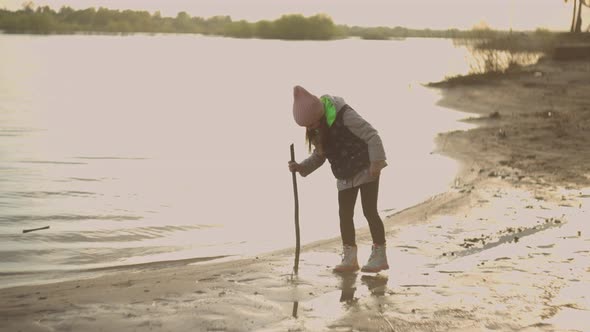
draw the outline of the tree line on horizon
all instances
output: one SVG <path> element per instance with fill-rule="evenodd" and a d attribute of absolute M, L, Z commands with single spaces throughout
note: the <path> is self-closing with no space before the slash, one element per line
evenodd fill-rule
<path fill-rule="evenodd" d="M 400 27 L 365 27 L 336 25 L 328 15 L 320 14 L 308 17 L 298 14 L 285 15 L 273 21 L 263 20 L 253 23 L 244 20 L 233 21 L 230 16 L 216 16 L 208 18 L 194 17 L 185 12 L 179 12 L 176 17 L 163 17 L 158 10 L 152 14 L 147 11 L 117 10 L 102 8 L 91 8 L 76 10 L 66 6 L 57 11 L 47 6 L 36 8 L 30 3 L 23 6 L 22 10 L 12 11 L 0 9 L 0 29 L 6 33 L 53 34 L 86 33 L 188 33 L 244 38 L 281 39 L 292 40 L 325 40 L 349 37 L 360 37 L 366 39 L 382 39 L 416 37 L 477 38 L 485 38 L 499 33 L 490 29 L 477 29 L 468 31 L 450 30 L 411 29 Z"/>
<path fill-rule="evenodd" d="M 179 12 L 176 17 L 163 17 L 158 10 L 152 14 L 147 11 L 117 10 L 102 8 L 90 8 L 77 10 L 65 6 L 57 11 L 47 6 L 35 8 L 29 1 L 21 10 L 12 11 L 0 9 L 0 29 L 6 33 L 55 34 L 90 33 L 189 33 L 240 38 L 281 39 L 290 40 L 326 40 L 350 37 L 359 37 L 365 39 L 384 39 L 413 37 L 482 39 L 502 36 L 508 33 L 484 28 L 465 30 L 451 29 L 447 30 L 411 29 L 401 27 L 367 27 L 336 25 L 330 17 L 324 14 L 320 14 L 308 17 L 298 14 L 285 15 L 273 21 L 263 20 L 252 23 L 244 20 L 233 21 L 230 16 L 216 16 L 208 18 L 194 17 L 185 12 Z"/>

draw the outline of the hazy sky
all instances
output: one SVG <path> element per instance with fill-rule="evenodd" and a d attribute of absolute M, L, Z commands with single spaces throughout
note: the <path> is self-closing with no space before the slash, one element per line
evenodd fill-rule
<path fill-rule="evenodd" d="M 164 16 L 174 16 L 180 11 L 185 11 L 194 16 L 207 17 L 218 15 L 229 15 L 234 19 L 245 19 L 249 21 L 278 18 L 281 14 L 300 13 L 307 15 L 325 13 L 331 16 L 336 23 L 342 24 L 368 26 L 398 26 L 439 29 L 456 27 L 462 29 L 470 28 L 483 21 L 493 28 L 502 29 L 529 30 L 541 27 L 557 30 L 568 30 L 571 22 L 572 2 L 565 4 L 563 0 L 386 0 L 170 0 L 36 0 L 35 5 L 48 5 L 56 9 L 66 5 L 76 8 L 103 7 L 118 9 L 141 9 L 153 12 L 159 9 Z M 25 0 L 0 0 L 0 7 L 17 10 Z M 584 23 L 584 30 L 590 23 L 590 8 L 586 8 Z"/>

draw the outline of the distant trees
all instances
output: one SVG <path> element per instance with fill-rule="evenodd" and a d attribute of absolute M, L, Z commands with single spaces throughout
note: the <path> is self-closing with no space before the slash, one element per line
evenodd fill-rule
<path fill-rule="evenodd" d="M 228 25 L 225 30 L 225 36 L 239 38 L 252 38 L 256 36 L 256 25 L 250 23 L 243 20 L 239 21 L 233 22 Z"/>
<path fill-rule="evenodd" d="M 335 38 L 336 28 L 331 18 L 325 15 L 315 15 L 307 18 L 301 15 L 296 14 L 294 15 L 285 15 L 274 21 L 269 21 L 263 20 L 253 24 L 242 21 L 232 24 L 226 31 L 225 35 L 233 37 L 254 37 L 268 39 L 305 40 L 326 40 Z"/>
<path fill-rule="evenodd" d="M 116 10 L 105 8 L 91 8 L 76 10 L 66 6 L 56 11 L 47 6 L 35 8 L 32 1 L 24 4 L 22 9 L 16 11 L 0 10 L 0 30 L 9 33 L 61 34 L 68 33 L 192 33 L 240 38 L 252 38 L 298 40 L 327 40 L 348 37 L 358 37 L 364 39 L 385 39 L 415 37 L 439 38 L 478 39 L 492 38 L 504 34 L 485 27 L 477 27 L 469 31 L 451 30 L 410 29 L 401 27 L 365 27 L 336 25 L 328 15 L 320 14 L 308 17 L 301 15 L 285 15 L 273 21 L 263 20 L 253 23 L 242 20 L 234 21 L 228 16 L 216 16 L 208 18 L 192 17 L 186 12 L 180 12 L 174 17 L 163 17 L 158 10 L 152 14 L 146 11 Z M 590 2 L 590 0 L 579 0 Z"/>
<path fill-rule="evenodd" d="M 306 18 L 301 15 L 286 15 L 273 22 L 273 28 L 275 33 L 286 39 L 331 39 L 334 35 L 335 27 L 331 18 L 325 15 L 317 15 L 307 18 Z"/>
<path fill-rule="evenodd" d="M 590 7 L 590 0 L 574 0 L 573 3 L 573 9 L 572 20 L 570 30 L 570 32 L 578 33 L 582 32 L 582 10 L 583 6 L 588 7 Z M 570 0 L 564 0 L 566 3 Z"/>
<path fill-rule="evenodd" d="M 250 23 L 242 20 L 235 22 L 228 16 L 216 16 L 206 19 L 198 17 L 191 17 L 187 12 L 179 12 L 175 18 L 167 17 L 162 17 L 160 12 L 150 13 L 146 11 L 114 10 L 101 7 L 97 10 L 93 8 L 75 10 L 69 7 L 63 7 L 57 12 L 47 6 L 35 8 L 32 2 L 24 3 L 22 10 L 14 11 L 0 10 L 0 30 L 10 33 L 38 33 L 42 34 L 87 32 L 125 33 L 142 32 L 153 33 L 157 32 L 170 33 L 198 33 L 210 35 L 218 35 L 241 38 L 305 39 L 331 39 L 335 37 L 336 28 L 331 18 L 326 15 L 318 15 L 307 17 L 300 15 L 286 15 L 274 21 L 262 21 L 255 23 Z"/>
<path fill-rule="evenodd" d="M 39 33 L 43 34 L 58 33 L 87 32 L 153 32 L 158 30 L 154 19 L 151 14 L 146 11 L 134 11 L 128 10 L 124 11 L 112 10 L 104 8 L 95 9 L 91 8 L 80 10 L 75 10 L 69 7 L 63 7 L 57 12 L 49 7 L 39 7 L 33 10 L 32 6 L 28 6 L 22 10 L 14 12 L 4 10 L 0 10 L 0 29 L 10 33 Z"/>
<path fill-rule="evenodd" d="M 465 39 L 482 39 L 493 38 L 504 35 L 507 33 L 495 30 L 475 28 L 471 30 L 462 30 L 454 29 L 442 30 L 420 29 L 410 29 L 402 27 L 361 27 L 355 26 L 351 27 L 345 26 L 338 26 L 338 34 L 345 36 L 355 36 L 363 39 L 376 40 L 396 39 L 416 37 L 421 38 L 442 38 Z"/>

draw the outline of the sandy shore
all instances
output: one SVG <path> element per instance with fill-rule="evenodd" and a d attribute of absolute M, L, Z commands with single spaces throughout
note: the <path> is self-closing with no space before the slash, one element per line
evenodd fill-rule
<path fill-rule="evenodd" d="M 464 167 L 449 191 L 385 219 L 391 270 L 377 275 L 365 274 L 335 275 L 330 269 L 339 259 L 339 238 L 307 245 L 302 251 L 299 276 L 292 277 L 293 250 L 289 249 L 243 260 L 193 263 L 183 262 L 151 264 L 113 271 L 99 277 L 42 285 L 0 289 L 0 331 L 347 331 L 480 331 L 484 330 L 523 331 L 590 330 L 590 226 L 588 222 L 590 199 L 590 62 L 563 62 L 544 61 L 521 72 L 467 86 L 444 86 L 441 105 L 468 112 L 465 119 L 481 125 L 476 129 L 441 134 L 438 138 L 439 153 L 462 160 Z M 359 231 L 360 259 L 363 263 L 369 255 L 370 237 L 365 228 Z M 360 217 L 356 226 L 364 225 Z"/>

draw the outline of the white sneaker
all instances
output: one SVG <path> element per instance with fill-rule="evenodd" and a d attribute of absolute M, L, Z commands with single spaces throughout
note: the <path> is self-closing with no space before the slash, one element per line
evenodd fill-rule
<path fill-rule="evenodd" d="M 381 245 L 373 244 L 371 254 L 367 264 L 362 267 L 361 272 L 372 272 L 374 273 L 389 269 L 386 254 L 386 245 Z"/>
<path fill-rule="evenodd" d="M 343 246 L 343 257 L 341 263 L 332 270 L 335 272 L 354 272 L 359 270 L 359 266 L 357 258 L 357 246 Z"/>

